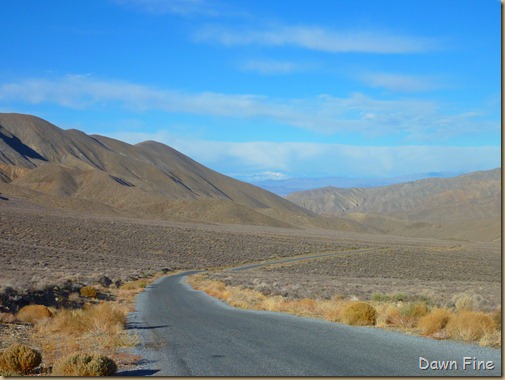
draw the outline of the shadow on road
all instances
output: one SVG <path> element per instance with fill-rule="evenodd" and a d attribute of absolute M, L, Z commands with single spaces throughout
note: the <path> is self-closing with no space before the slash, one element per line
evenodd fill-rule
<path fill-rule="evenodd" d="M 159 370 L 145 369 L 137 369 L 135 370 L 130 370 L 118 372 L 117 371 L 116 376 L 151 376 L 159 372 Z"/>
<path fill-rule="evenodd" d="M 143 330 L 158 329 L 163 328 L 170 327 L 169 325 L 165 325 L 149 326 L 142 326 L 141 324 L 134 322 L 132 323 L 128 323 L 126 327 L 127 330 L 136 330 L 134 329 Z"/>

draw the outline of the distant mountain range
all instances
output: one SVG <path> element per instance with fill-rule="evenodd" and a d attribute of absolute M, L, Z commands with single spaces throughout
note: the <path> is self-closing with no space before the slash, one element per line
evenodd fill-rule
<path fill-rule="evenodd" d="M 274 180 L 274 179 L 251 181 L 247 181 L 252 184 L 267 190 L 283 197 L 291 193 L 325 187 L 351 188 L 355 187 L 364 188 L 390 185 L 418 180 L 428 178 L 446 178 L 464 174 L 464 172 L 430 172 L 428 173 L 420 173 L 388 178 L 362 178 L 340 177 L 301 178 L 294 178 Z"/>
<path fill-rule="evenodd" d="M 329 187 L 293 193 L 285 197 L 295 203 L 320 215 L 344 218 L 356 221 L 383 233 L 389 233 L 410 235 L 415 231 L 416 236 L 436 237 L 449 236 L 462 239 L 493 240 L 501 238 L 501 168 L 491 170 L 475 172 L 451 178 L 433 178 L 380 187 L 366 188 L 352 188 L 348 189 Z"/>
<path fill-rule="evenodd" d="M 18 199 L 54 210 L 104 215 L 150 219 L 305 228 L 320 227 L 345 231 L 472 240 L 495 240 L 501 238 L 501 169 L 473 173 L 451 178 L 433 178 L 380 187 L 366 188 L 363 182 L 348 182 L 347 185 L 360 184 L 360 188 L 345 189 L 329 187 L 290 194 L 286 199 L 256 186 L 227 177 L 204 166 L 168 146 L 152 141 L 132 145 L 103 136 L 89 135 L 77 130 L 64 130 L 36 116 L 0 112 L 0 207 Z"/>

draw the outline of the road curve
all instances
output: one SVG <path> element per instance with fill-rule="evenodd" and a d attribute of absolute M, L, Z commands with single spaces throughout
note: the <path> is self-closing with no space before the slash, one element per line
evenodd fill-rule
<path fill-rule="evenodd" d="M 161 278 L 148 287 L 137 299 L 137 311 L 130 315 L 129 327 L 139 333 L 141 344 L 136 350 L 146 359 L 139 370 L 122 373 L 128 375 L 187 376 L 408 376 L 414 375 L 429 376 L 474 376 L 501 376 L 501 355 L 499 350 L 452 342 L 427 339 L 374 328 L 356 327 L 278 313 L 243 310 L 231 307 L 201 292 L 194 290 L 183 281 L 187 273 Z M 451 369 L 427 370 L 420 369 L 420 357 L 427 359 L 421 362 L 421 368 L 435 360 L 438 368 L 445 360 Z M 477 361 L 494 362 L 494 369 L 472 370 L 474 357 Z M 465 357 L 469 357 L 465 370 L 462 363 Z"/>

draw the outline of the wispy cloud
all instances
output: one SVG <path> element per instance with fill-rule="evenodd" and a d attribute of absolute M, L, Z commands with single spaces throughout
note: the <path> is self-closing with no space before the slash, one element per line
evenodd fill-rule
<path fill-rule="evenodd" d="M 264 59 L 260 60 L 248 60 L 240 63 L 239 66 L 241 70 L 255 72 L 265 75 L 281 75 L 304 71 L 308 69 L 308 65 L 304 64 L 286 61 L 281 61 L 273 60 Z"/>
<path fill-rule="evenodd" d="M 390 73 L 363 73 L 358 77 L 361 81 L 371 87 L 382 88 L 393 91 L 400 92 L 419 92 L 436 90 L 442 88 L 443 84 L 437 81 L 434 77 L 417 75 L 410 75 Z"/>
<path fill-rule="evenodd" d="M 209 26 L 196 33 L 195 37 L 197 41 L 206 42 L 212 42 L 229 46 L 254 44 L 268 46 L 293 46 L 318 51 L 333 53 L 361 53 L 394 54 L 419 53 L 440 49 L 440 41 L 428 38 L 399 35 L 384 31 L 368 30 L 340 31 L 311 26 L 283 26 L 269 27 L 262 29 L 229 29 L 219 26 Z"/>
<path fill-rule="evenodd" d="M 209 0 L 116 0 L 116 3 L 127 6 L 129 6 L 142 11 L 155 14 L 173 14 L 185 16 L 199 14 L 199 15 L 216 16 L 221 12 L 219 6 L 215 1 Z"/>
<path fill-rule="evenodd" d="M 323 175 L 351 175 L 358 173 L 363 176 L 387 176 L 409 174 L 418 172 L 443 171 L 470 171 L 496 168 L 500 166 L 501 148 L 497 146 L 471 147 L 452 147 L 419 145 L 390 147 L 386 146 L 358 146 L 334 144 L 301 143 L 245 142 L 239 143 L 188 139 L 159 131 L 152 134 L 148 133 L 118 132 L 111 136 L 132 143 L 136 143 L 146 140 L 156 140 L 167 144 L 197 160 L 215 169 L 230 175 L 239 173 L 243 176 L 261 173 L 270 178 L 281 178 L 287 173 L 301 173 Z"/>
<path fill-rule="evenodd" d="M 85 109 L 104 106 L 119 107 L 132 111 L 141 111 L 154 110 L 170 113 L 181 113 L 232 118 L 258 118 L 299 128 L 330 134 L 343 132 L 356 133 L 369 137 L 400 134 L 410 139 L 427 140 L 443 139 L 462 134 L 499 131 L 499 122 L 486 120 L 486 115 L 478 112 L 448 113 L 441 105 L 431 101 L 411 99 L 377 99 L 358 93 L 345 98 L 324 94 L 311 98 L 279 98 L 250 94 L 229 94 L 210 92 L 189 93 L 170 89 L 160 89 L 122 81 L 107 81 L 88 76 L 73 75 L 53 79 L 28 79 L 13 83 L 0 84 L 0 101 L 18 102 L 36 104 L 51 103 L 70 108 Z"/>

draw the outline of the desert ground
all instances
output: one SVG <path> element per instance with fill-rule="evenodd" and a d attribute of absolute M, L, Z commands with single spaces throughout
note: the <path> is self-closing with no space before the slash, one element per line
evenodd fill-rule
<path fill-rule="evenodd" d="M 84 213 L 56 211 L 18 199 L 11 198 L 0 203 L 0 260 L 2 268 L 1 286 L 4 292 L 11 287 L 20 295 L 68 283 L 83 285 L 93 283 L 105 275 L 115 281 L 148 276 L 164 269 L 213 269 L 212 276 L 232 285 L 239 285 L 260 290 L 267 294 L 277 294 L 297 298 L 305 297 L 327 299 L 337 295 L 362 299 L 370 299 L 378 294 L 392 295 L 402 294 L 413 299 L 419 298 L 435 304 L 450 305 L 458 295 L 467 294 L 474 296 L 481 309 L 492 310 L 501 305 L 501 251 L 499 242 L 472 242 L 401 237 L 334 231 L 315 228 L 282 228 L 224 224 L 184 223 L 155 220 L 130 219 L 110 216 L 94 216 Z M 246 271 L 236 272 L 225 269 L 245 263 L 268 261 L 277 258 L 308 255 L 316 253 L 336 253 L 330 257 L 262 267 Z M 368 252 L 353 252 L 364 248 L 373 248 Z"/>

